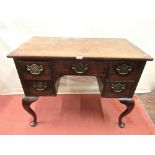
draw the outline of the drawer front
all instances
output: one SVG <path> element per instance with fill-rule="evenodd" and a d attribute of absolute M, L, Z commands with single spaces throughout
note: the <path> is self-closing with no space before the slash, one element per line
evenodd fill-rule
<path fill-rule="evenodd" d="M 76 60 L 57 60 L 56 62 L 55 60 L 54 70 L 56 75 L 63 75 L 61 74 L 66 75 L 88 75 L 103 74 L 105 73 L 107 68 L 108 68 L 107 62 L 99 61 L 92 61 Z"/>
<path fill-rule="evenodd" d="M 52 78 L 52 63 L 50 62 L 33 61 L 32 61 L 15 61 L 16 66 L 18 70 L 19 74 L 22 79 L 31 80 L 51 80 Z"/>
<path fill-rule="evenodd" d="M 29 81 L 25 80 L 27 81 L 23 81 L 23 88 L 26 96 L 42 96 L 55 95 L 54 86 L 52 81 L 36 80 L 27 80 Z"/>
<path fill-rule="evenodd" d="M 140 76 L 143 70 L 145 63 L 145 62 L 141 61 L 137 62 L 135 61 L 112 61 L 110 62 L 110 66 L 109 77 L 107 77 L 111 80 L 137 80 Z"/>
<path fill-rule="evenodd" d="M 115 98 L 120 97 L 131 97 L 133 96 L 136 85 L 136 83 L 135 82 L 131 82 L 115 81 L 109 81 L 111 82 L 106 82 L 104 86 L 104 91 L 102 95 L 105 97 L 111 97 L 113 98 L 117 97 Z"/>

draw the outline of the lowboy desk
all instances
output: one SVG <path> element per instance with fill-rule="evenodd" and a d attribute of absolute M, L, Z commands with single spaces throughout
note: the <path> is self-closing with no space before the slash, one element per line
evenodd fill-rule
<path fill-rule="evenodd" d="M 120 103 L 124 104 L 126 106 L 126 110 L 119 115 L 118 122 L 119 127 L 124 128 L 125 124 L 122 120 L 125 115 L 129 114 L 133 110 L 135 102 L 134 103 L 133 97 L 136 87 L 140 78 L 145 65 L 147 60 L 148 62 L 154 59 L 148 55 L 135 46 L 126 39 L 102 38 L 104 39 L 90 38 L 61 38 L 39 37 L 34 37 L 22 45 L 12 53 L 8 55 L 9 58 L 13 58 L 19 75 L 24 92 L 25 96 L 22 101 L 22 105 L 27 112 L 32 115 L 33 119 L 29 125 L 34 126 L 37 124 L 37 116 L 35 112 L 31 109 L 30 105 L 37 100 L 39 96 L 56 96 L 59 84 L 60 79 L 63 75 L 82 76 L 95 76 L 97 80 L 99 87 L 101 97 L 110 98 L 119 98 Z"/>

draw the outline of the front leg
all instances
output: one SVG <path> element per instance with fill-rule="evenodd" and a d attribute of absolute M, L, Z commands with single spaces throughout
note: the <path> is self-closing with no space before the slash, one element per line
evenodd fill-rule
<path fill-rule="evenodd" d="M 126 110 L 124 112 L 123 111 L 119 117 L 119 123 L 118 123 L 120 128 L 124 128 L 125 127 L 125 123 L 121 120 L 132 111 L 135 105 L 135 103 L 133 99 L 134 98 L 121 98 L 119 99 L 120 103 L 124 104 L 126 106 Z"/>
<path fill-rule="evenodd" d="M 36 126 L 37 124 L 37 116 L 35 112 L 31 109 L 30 105 L 34 102 L 38 100 L 38 97 L 33 97 L 27 96 L 23 98 L 22 101 L 23 108 L 33 117 L 33 119 L 30 123 L 31 126 Z"/>

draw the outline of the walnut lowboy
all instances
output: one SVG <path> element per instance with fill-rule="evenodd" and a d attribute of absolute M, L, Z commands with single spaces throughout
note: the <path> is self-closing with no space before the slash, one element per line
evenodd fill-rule
<path fill-rule="evenodd" d="M 15 51 L 7 56 L 13 58 L 19 75 L 24 92 L 25 96 L 22 101 L 23 108 L 30 114 L 32 115 L 33 119 L 30 126 L 35 126 L 37 123 L 37 117 L 35 112 L 31 109 L 30 105 L 37 100 L 39 96 L 56 96 L 59 85 L 60 78 L 65 75 L 70 75 L 74 76 L 78 75 L 85 76 L 96 76 L 97 81 L 99 86 L 101 97 L 112 98 L 119 98 L 120 103 L 126 105 L 126 110 L 119 115 L 118 122 L 119 127 L 124 128 L 126 124 L 121 120 L 133 110 L 135 102 L 132 97 L 133 97 L 136 87 L 140 78 L 145 65 L 146 61 L 153 60 L 152 58 L 133 45 L 128 41 L 124 39 L 84 39 L 62 38 L 35 37 L 31 39 L 31 40 L 24 44 Z"/>

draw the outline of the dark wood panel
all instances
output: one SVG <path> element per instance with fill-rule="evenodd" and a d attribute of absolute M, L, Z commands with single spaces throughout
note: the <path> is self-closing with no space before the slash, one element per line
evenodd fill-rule
<path fill-rule="evenodd" d="M 19 75 L 22 79 L 31 80 L 52 80 L 53 78 L 52 73 L 53 75 L 53 70 L 52 63 L 50 62 L 39 61 L 35 61 L 29 60 L 31 61 L 15 61 L 15 63 L 19 73 Z M 33 71 L 34 73 L 30 73 Z M 36 73 L 35 72 L 38 72 L 38 74 Z M 40 68 L 40 72 L 39 70 Z"/>
<path fill-rule="evenodd" d="M 87 75 L 92 75 L 92 76 L 94 75 L 103 74 L 107 71 L 108 67 L 108 63 L 105 61 L 98 61 L 88 60 L 90 61 L 82 60 L 72 60 L 66 59 L 68 60 L 58 59 L 60 60 L 56 60 L 54 61 L 53 59 L 54 63 L 54 70 L 56 75 L 82 75 L 80 76 Z M 80 66 L 78 66 L 79 65 L 77 64 L 81 64 L 85 66 L 86 66 L 86 68 L 84 72 L 82 73 L 78 73 L 78 70 L 77 73 L 75 69 L 73 69 L 74 64 L 75 66 L 76 64 L 78 69 L 78 67 L 80 68 Z"/>
<path fill-rule="evenodd" d="M 108 78 L 111 80 L 135 80 L 139 78 L 144 67 L 145 63 L 145 61 L 110 61 L 110 65 L 109 76 Z"/>
<path fill-rule="evenodd" d="M 27 95 L 34 95 L 41 96 L 52 95 L 57 93 L 58 85 L 57 76 L 60 79 L 61 76 L 66 75 L 78 75 L 85 76 L 89 75 L 96 76 L 98 81 L 100 91 L 102 96 L 107 97 L 132 97 L 138 82 L 144 66 L 146 62 L 140 61 L 141 62 L 135 61 L 110 61 L 84 60 L 62 59 L 52 59 L 47 61 L 39 60 L 41 59 L 38 59 L 34 60 L 15 60 L 15 61 L 17 68 L 23 87 L 26 96 Z M 52 80 L 52 85 L 48 82 L 49 87 L 44 91 L 39 91 L 32 87 L 32 82 L 34 82 L 30 80 L 42 80 L 44 81 L 49 80 L 47 81 Z M 119 75 L 115 69 L 118 65 L 122 65 L 123 64 L 132 65 L 132 70 L 126 75 Z M 43 69 L 43 71 L 41 71 L 39 75 L 32 75 L 27 69 L 27 65 L 30 66 L 34 64 L 41 65 L 42 65 Z M 121 92 L 114 92 L 111 88 L 112 83 L 118 83 L 119 81 L 122 85 L 122 83 L 126 83 L 126 89 Z M 86 64 L 86 69 L 81 73 L 76 73 L 76 70 L 72 68 L 74 67 L 72 66 L 76 64 L 80 64 L 80 66 L 76 67 L 78 72 L 81 65 L 81 64 L 85 66 Z"/>
<path fill-rule="evenodd" d="M 136 83 L 134 82 L 117 81 L 108 81 L 110 82 L 106 82 L 104 85 L 103 92 L 102 96 L 112 98 L 118 98 L 125 97 L 129 97 L 129 98 L 133 96 L 134 92 L 135 91 L 132 91 L 134 86 L 135 86 Z M 113 87 L 115 87 L 116 86 L 115 90 Z M 117 85 L 118 83 L 118 87 Z M 123 88 L 120 88 L 121 87 Z"/>
<path fill-rule="evenodd" d="M 56 95 L 55 93 L 55 89 L 53 81 L 49 81 L 41 80 L 43 81 L 37 80 L 26 80 L 24 81 L 23 82 L 23 88 L 26 96 L 47 96 Z M 38 87 L 36 86 L 38 82 L 42 82 L 43 83 L 47 85 L 44 87 L 38 86 Z M 40 85 L 39 83 L 38 85 Z"/>

